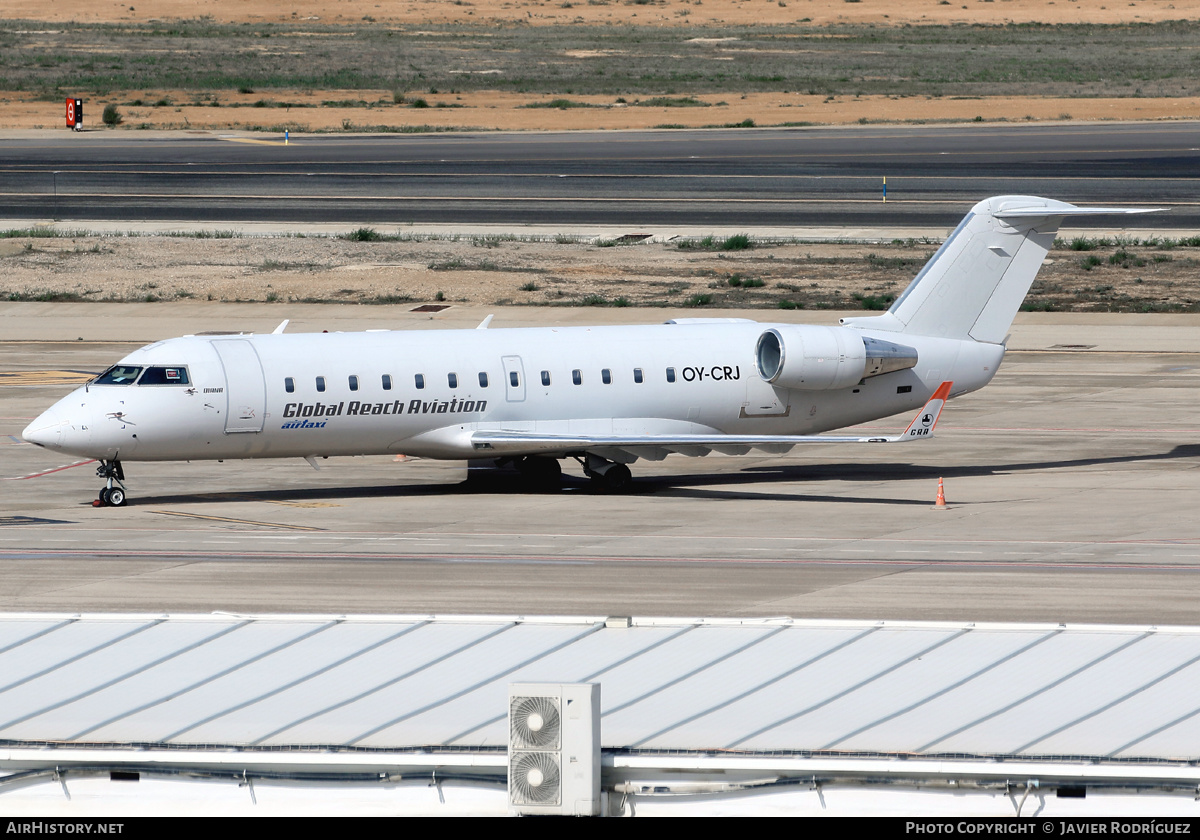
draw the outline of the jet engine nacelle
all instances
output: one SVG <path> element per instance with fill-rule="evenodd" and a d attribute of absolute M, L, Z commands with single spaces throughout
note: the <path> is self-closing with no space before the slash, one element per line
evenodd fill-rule
<path fill-rule="evenodd" d="M 759 336 L 755 352 L 757 370 L 763 380 L 778 387 L 799 390 L 832 390 L 851 387 L 865 379 L 894 371 L 912 368 L 917 364 L 918 356 L 914 348 L 864 336 L 856 330 L 843 327 L 798 325 L 768 329 Z"/>

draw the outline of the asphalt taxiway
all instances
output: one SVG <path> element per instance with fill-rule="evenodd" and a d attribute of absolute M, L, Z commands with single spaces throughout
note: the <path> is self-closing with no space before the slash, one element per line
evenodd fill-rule
<path fill-rule="evenodd" d="M 274 139 L 248 131 L 127 132 L 9 131 L 0 133 L 0 219 L 61 219 L 77 224 L 103 220 L 172 222 L 177 227 L 203 223 L 283 222 L 402 225 L 418 222 L 462 227 L 486 224 L 625 227 L 627 231 L 655 225 L 748 229 L 825 226 L 953 227 L 965 208 L 986 195 L 1017 194 L 1049 195 L 1081 204 L 1170 206 L 1172 212 L 1142 220 L 1144 227 L 1195 229 L 1200 222 L 1195 196 L 1200 164 L 1195 122 L 1160 121 L 1147 123 L 1003 124 L 574 132 L 508 132 L 356 135 L 338 133 Z M 1086 218 L 1073 225 L 1091 228 Z"/>
<path fill-rule="evenodd" d="M 323 460 L 317 473 L 304 461 L 126 464 L 131 503 L 122 509 L 91 507 L 100 484 L 90 465 L 22 443 L 18 437 L 27 420 L 69 390 L 72 379 L 101 369 L 144 341 L 206 328 L 268 330 L 290 315 L 294 330 L 474 326 L 487 312 L 463 307 L 430 317 L 398 308 L 302 307 L 286 312 L 269 305 L 0 304 L 0 353 L 0 610 L 559 614 L 763 616 L 1174 624 L 1200 624 L 1200 533 L 1195 512 L 1200 496 L 1200 317 L 1022 314 L 1014 326 L 1007 360 L 991 386 L 950 403 L 931 443 L 888 447 L 814 446 L 787 456 L 681 458 L 634 465 L 634 491 L 624 496 L 595 495 L 575 469 L 558 495 L 527 495 L 504 473 L 467 474 L 466 464 L 382 456 Z M 492 328 L 557 320 L 662 321 L 664 311 L 522 310 L 499 312 Z M 944 478 L 949 510 L 932 510 L 938 479 Z M 882 430 L 903 428 L 907 416 L 871 424 Z"/>

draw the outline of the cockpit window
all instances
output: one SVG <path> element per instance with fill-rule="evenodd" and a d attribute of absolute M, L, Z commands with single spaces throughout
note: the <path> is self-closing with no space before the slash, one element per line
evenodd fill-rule
<path fill-rule="evenodd" d="M 156 366 L 148 368 L 138 381 L 138 385 L 190 385 L 187 369 L 183 367 L 165 367 Z"/>
<path fill-rule="evenodd" d="M 144 368 L 137 366 L 116 365 L 107 370 L 96 379 L 93 384 L 100 385 L 132 385 Z"/>

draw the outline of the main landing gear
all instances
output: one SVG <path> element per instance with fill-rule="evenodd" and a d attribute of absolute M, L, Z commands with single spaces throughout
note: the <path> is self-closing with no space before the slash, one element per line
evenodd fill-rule
<path fill-rule="evenodd" d="M 624 492 L 630 489 L 632 480 L 631 472 L 626 465 L 610 461 L 593 454 L 589 453 L 583 458 L 579 459 L 585 474 L 591 479 L 593 488 L 600 492 L 607 493 L 617 493 Z"/>
<path fill-rule="evenodd" d="M 106 484 L 101 490 L 97 499 L 92 504 L 97 507 L 102 506 L 122 506 L 126 505 L 127 495 L 126 490 L 123 484 L 124 474 L 119 460 L 101 460 L 96 472 L 97 476 L 106 479 Z"/>
<path fill-rule="evenodd" d="M 561 485 L 562 471 L 560 463 L 556 458 L 537 456 L 526 456 L 516 460 L 515 465 L 523 481 L 529 489 L 535 492 L 557 492 Z"/>
<path fill-rule="evenodd" d="M 532 455 L 495 461 L 496 465 L 501 467 L 510 464 L 518 470 L 526 490 L 541 493 L 553 493 L 560 489 L 562 478 L 562 468 L 558 459 L 553 457 Z M 632 475 L 627 466 L 590 453 L 572 455 L 582 466 L 584 474 L 590 478 L 593 491 L 601 493 L 620 493 L 629 490 L 632 485 Z"/>

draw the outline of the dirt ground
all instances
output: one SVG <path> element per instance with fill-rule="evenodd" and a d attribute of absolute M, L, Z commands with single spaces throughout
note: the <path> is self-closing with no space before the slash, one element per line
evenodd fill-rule
<path fill-rule="evenodd" d="M 218 22 L 293 22 L 299 20 L 346 22 L 369 20 L 402 24 L 496 21 L 521 21 L 534 25 L 580 22 L 600 24 L 626 22 L 680 26 L 718 24 L 786 24 L 809 19 L 816 25 L 843 22 L 887 24 L 1016 23 L 1113 23 L 1193 19 L 1200 15 L 1200 0 L 1001 0 L 971 0 L 903 2 L 892 0 L 651 0 L 378 0 L 134 0 L 128 3 L 111 0 L 6 0 L 3 13 L 6 18 L 62 23 L 71 21 L 114 22 L 209 18 Z"/>
<path fill-rule="evenodd" d="M 864 122 L 1021 121 L 1200 119 L 1200 97 L 1091 99 L 992 97 L 966 100 L 876 96 L 826 98 L 802 94 L 754 93 L 737 97 L 726 94 L 699 95 L 694 98 L 711 103 L 711 107 L 640 107 L 612 105 L 612 97 L 573 95 L 572 100 L 594 104 L 598 107 L 561 109 L 524 107 L 552 97 L 487 91 L 428 97 L 430 108 L 417 109 L 391 104 L 391 91 L 276 91 L 271 98 L 298 103 L 359 99 L 389 103 L 366 107 L 249 108 L 262 94 L 222 93 L 224 107 L 216 108 L 186 104 L 189 95 L 178 91 L 131 92 L 85 100 L 86 131 L 107 131 L 96 118 L 109 101 L 118 102 L 125 122 L 118 130 L 151 129 L 281 131 L 286 127 L 293 139 L 307 132 L 400 130 L 406 128 L 506 130 L 609 130 L 736 125 L 750 119 L 757 127 L 798 123 L 840 125 Z M 0 129 L 56 129 L 62 127 L 62 103 L 39 100 L 33 93 L 0 93 Z M 165 97 L 178 105 L 129 107 L 122 103 L 139 98 L 154 102 Z"/>
<path fill-rule="evenodd" d="M 743 251 L 711 251 L 683 248 L 675 241 L 623 245 L 472 237 L 366 242 L 317 237 L 203 239 L 183 236 L 0 239 L 0 298 L 13 300 L 222 301 L 473 304 L 480 305 L 649 306 L 705 308 L 799 308 L 812 309 L 885 308 L 906 286 L 939 243 L 910 241 L 876 244 L 763 242 Z M 1052 252 L 1026 304 L 1031 308 L 1055 311 L 1193 311 L 1200 306 L 1200 248 L 1128 242 L 1100 244 L 1092 250 L 1076 251 L 1066 244 Z"/>
<path fill-rule="evenodd" d="M 1001 96 L 971 99 L 885 96 L 833 97 L 796 93 L 720 94 L 696 96 L 712 107 L 668 108 L 624 106 L 607 97 L 571 96 L 572 100 L 597 107 L 559 109 L 523 107 L 552 100 L 550 96 L 487 91 L 427 96 L 429 107 L 417 109 L 393 102 L 393 91 L 273 90 L 265 99 L 301 104 L 363 100 L 363 107 L 250 107 L 265 95 L 222 91 L 220 108 L 188 103 L 195 98 L 180 90 L 117 91 L 85 100 L 86 129 L 105 130 L 98 118 L 106 104 L 119 104 L 125 121 L 118 130 L 161 129 L 279 131 L 286 127 L 293 135 L 311 131 L 410 130 L 414 128 L 532 130 L 563 129 L 642 129 L 665 125 L 695 127 L 744 124 L 748 120 L 761 127 L 791 123 L 844 124 L 863 122 L 1011 121 L 1200 119 L 1200 98 L 1037 98 Z M 135 0 L 129 3 L 88 0 L 6 0 L 3 12 L 5 18 L 36 20 L 51 26 L 71 21 L 119 22 L 206 18 L 231 23 L 316 21 L 349 25 L 361 21 L 405 27 L 454 22 L 522 22 L 528 25 L 629 23 L 677 27 L 729 24 L 779 24 L 809 21 L 815 25 L 845 22 L 885 25 L 1024 22 L 1065 23 L 1131 23 L 1200 18 L 1200 0 L 1141 0 L 1101 3 L 1084 0 L 925 0 L 903 4 L 881 0 L 530 0 L 298 0 L 282 3 L 259 0 Z M 34 93 L 0 90 L 0 129 L 64 128 L 61 102 L 40 100 Z M 128 106 L 139 98 L 147 103 L 170 101 L 169 105 Z"/>

